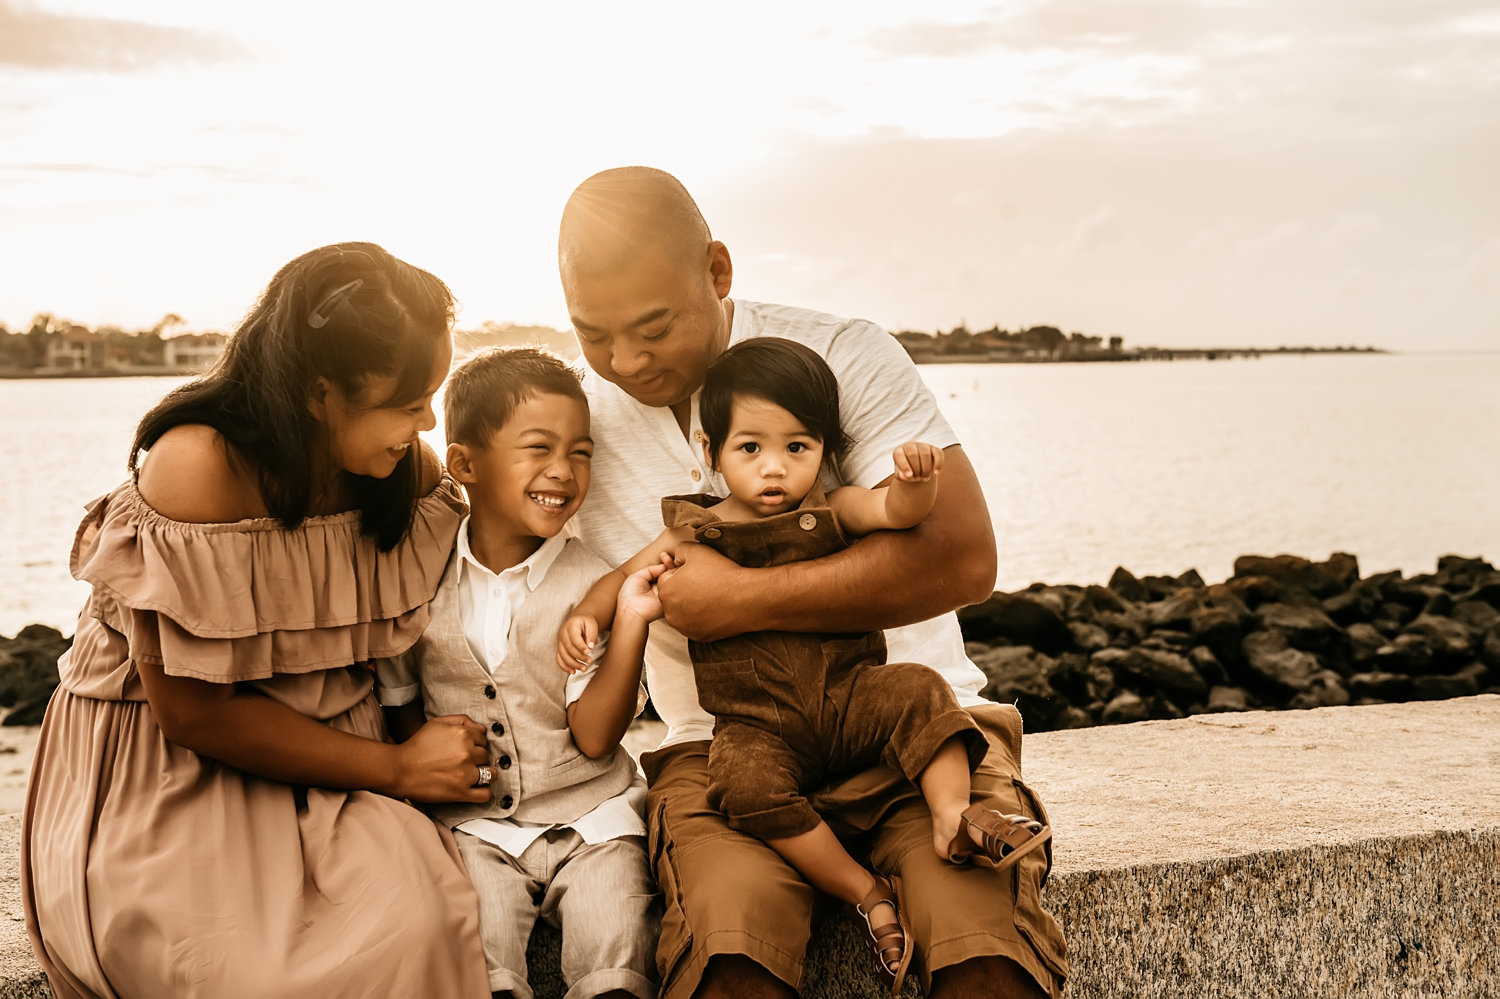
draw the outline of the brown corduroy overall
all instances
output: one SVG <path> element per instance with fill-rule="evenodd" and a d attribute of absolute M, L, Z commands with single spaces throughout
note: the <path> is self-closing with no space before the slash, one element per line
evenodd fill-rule
<path fill-rule="evenodd" d="M 714 642 L 689 641 L 699 701 L 717 719 L 709 754 L 709 802 L 725 813 L 731 826 L 763 839 L 785 838 L 812 830 L 822 820 L 804 795 L 839 776 L 884 762 L 914 782 L 947 738 L 963 738 L 971 771 L 984 758 L 988 742 L 967 711 L 960 707 L 949 684 L 936 671 L 917 663 L 885 663 L 886 647 L 882 633 L 843 634 L 760 631 Z M 725 522 L 707 509 L 720 499 L 706 494 L 666 497 L 661 503 L 666 526 L 692 526 L 695 539 L 745 567 L 767 567 L 821 557 L 848 546 L 819 485 L 794 510 L 753 521 Z"/>

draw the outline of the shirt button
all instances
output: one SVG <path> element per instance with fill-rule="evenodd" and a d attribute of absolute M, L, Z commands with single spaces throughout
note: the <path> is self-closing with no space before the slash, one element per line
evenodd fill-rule
<path fill-rule="evenodd" d="M 505 770 L 511 769 L 512 761 L 508 755 L 503 755 L 497 762 L 500 769 Z"/>
<path fill-rule="evenodd" d="M 513 796 L 509 794 L 504 794 L 500 800 L 500 804 L 503 809 L 509 809 L 513 806 L 514 802 Z"/>
<path fill-rule="evenodd" d="M 701 480 L 702 476 L 699 470 L 693 469 L 691 472 L 691 477 L 695 482 Z"/>
<path fill-rule="evenodd" d="M 816 516 L 810 513 L 806 513 L 801 516 L 798 522 L 800 527 L 805 531 L 812 531 L 817 525 L 817 520 Z"/>
<path fill-rule="evenodd" d="M 710 539 L 717 539 L 721 537 L 722 533 L 720 529 L 711 527 L 704 530 L 703 532 L 703 536 Z"/>
<path fill-rule="evenodd" d="M 695 440 L 702 442 L 706 440 L 706 434 L 701 430 L 696 430 L 693 435 Z"/>
<path fill-rule="evenodd" d="M 489 699 L 494 699 L 496 696 L 496 691 L 493 685 L 486 685 L 483 689 L 484 696 Z"/>
<path fill-rule="evenodd" d="M 505 731 L 504 725 L 498 722 L 493 722 L 490 730 L 497 736 L 503 735 Z"/>

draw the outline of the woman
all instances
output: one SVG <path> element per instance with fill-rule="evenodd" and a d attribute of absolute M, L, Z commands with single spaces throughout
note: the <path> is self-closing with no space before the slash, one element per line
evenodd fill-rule
<path fill-rule="evenodd" d="M 209 374 L 172 392 L 141 420 L 130 456 L 131 479 L 89 507 L 74 544 L 71 570 L 92 587 L 41 731 L 28 792 L 21 849 L 23 891 L 30 939 L 56 996 L 488 996 L 474 896 L 446 834 L 405 801 L 485 801 L 479 767 L 487 762 L 482 729 L 462 716 L 433 720 L 401 746 L 386 742 L 368 663 L 406 650 L 420 634 L 463 509 L 460 493 L 416 435 L 435 425 L 431 402 L 448 371 L 453 300 L 443 282 L 370 244 L 348 242 L 311 251 L 281 268 Z"/>

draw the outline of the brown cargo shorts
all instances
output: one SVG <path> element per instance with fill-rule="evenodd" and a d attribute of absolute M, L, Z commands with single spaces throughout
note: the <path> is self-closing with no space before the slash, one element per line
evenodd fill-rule
<path fill-rule="evenodd" d="M 687 999 L 697 987 L 709 958 L 719 955 L 745 955 L 794 988 L 801 983 L 815 891 L 766 844 L 734 830 L 707 801 L 709 742 L 690 742 L 666 747 L 641 758 L 648 781 L 649 855 L 665 901 L 657 958 L 665 998 Z M 812 803 L 838 833 L 879 872 L 897 876 L 916 943 L 916 965 L 927 989 L 934 971 L 977 957 L 1002 956 L 1015 961 L 1056 999 L 1069 969 L 1060 924 L 1042 908 L 1040 893 L 1050 862 L 1050 848 L 1034 851 L 1002 873 L 977 865 L 954 865 L 939 858 L 933 850 L 930 814 L 916 787 L 897 770 L 882 765 L 837 781 L 812 796 Z M 1014 706 L 993 704 L 968 709 L 989 740 L 989 751 L 973 776 L 974 798 L 1007 813 L 1021 813 L 1047 821 L 1041 803 L 1020 778 L 1021 718 Z"/>

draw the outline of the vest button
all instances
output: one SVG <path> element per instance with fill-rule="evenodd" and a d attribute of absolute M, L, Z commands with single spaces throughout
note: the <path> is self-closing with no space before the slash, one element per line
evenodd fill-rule
<path fill-rule="evenodd" d="M 512 762 L 511 758 L 507 755 L 501 757 L 497 762 L 500 769 L 505 770 L 510 769 Z"/>
<path fill-rule="evenodd" d="M 514 802 L 513 796 L 509 794 L 504 794 L 500 800 L 501 809 L 509 809 L 513 806 Z"/>
<path fill-rule="evenodd" d="M 497 736 L 503 735 L 505 731 L 504 725 L 498 722 L 493 722 L 490 730 Z"/>
<path fill-rule="evenodd" d="M 811 531 L 817 526 L 817 520 L 816 516 L 810 513 L 805 513 L 800 517 L 798 522 L 800 527 L 805 531 Z"/>
<path fill-rule="evenodd" d="M 483 693 L 486 698 L 493 699 L 496 697 L 496 690 L 493 685 L 487 685 L 483 689 Z"/>

